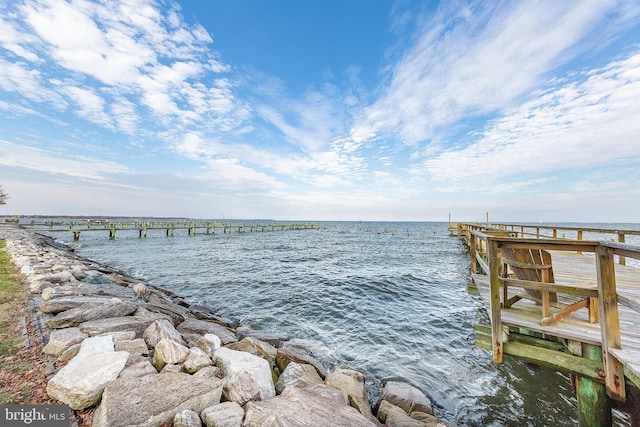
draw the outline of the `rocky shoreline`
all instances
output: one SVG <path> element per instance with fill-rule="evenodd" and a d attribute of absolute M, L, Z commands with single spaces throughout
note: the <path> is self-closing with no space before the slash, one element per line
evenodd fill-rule
<path fill-rule="evenodd" d="M 236 320 L 219 316 L 203 306 L 190 304 L 175 293 L 131 277 L 125 273 L 76 255 L 47 237 L 33 234 L 13 224 L 1 224 L 0 239 L 6 240 L 6 249 L 18 271 L 28 285 L 34 310 L 33 321 L 42 337 L 43 353 L 52 360 L 46 391 L 49 396 L 76 411 L 95 409 L 92 419 L 93 426 L 203 426 L 212 427 L 271 426 L 347 427 L 368 426 L 444 427 L 450 425 L 434 417 L 432 404 L 422 391 L 405 382 L 391 381 L 386 383 L 375 405 L 371 406 L 363 374 L 354 370 L 335 368 L 329 372 L 305 349 L 289 344 L 286 337 L 242 327 Z"/>

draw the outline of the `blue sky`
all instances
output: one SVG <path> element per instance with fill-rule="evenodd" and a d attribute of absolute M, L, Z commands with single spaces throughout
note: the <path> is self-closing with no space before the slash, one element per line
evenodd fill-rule
<path fill-rule="evenodd" d="M 0 1 L 0 184 L 10 197 L 0 214 L 114 215 L 341 220 L 448 220 L 484 221 L 486 211 L 494 221 L 571 221 L 640 222 L 640 4 L 636 1 L 413 1 L 325 0 L 321 1 L 209 0 L 166 2 L 143 0 L 52 0 L 10 1 Z"/>

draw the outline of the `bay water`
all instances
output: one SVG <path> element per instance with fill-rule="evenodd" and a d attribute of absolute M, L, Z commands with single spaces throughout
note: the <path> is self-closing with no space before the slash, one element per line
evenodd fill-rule
<path fill-rule="evenodd" d="M 447 223 L 409 222 L 326 222 L 319 229 L 258 232 L 201 234 L 188 236 L 185 230 L 176 231 L 174 237 L 165 237 L 165 230 L 149 231 L 147 238 L 138 238 L 138 231 L 118 231 L 115 240 L 108 240 L 108 232 L 83 233 L 79 241 L 74 242 L 70 233 L 52 235 L 75 249 L 78 254 L 123 270 L 134 276 L 176 292 L 192 303 L 207 305 L 221 315 L 236 317 L 243 326 L 288 335 L 290 343 L 304 346 L 329 369 L 335 366 L 357 370 L 365 374 L 370 400 L 374 403 L 385 380 L 402 379 L 420 388 L 433 400 L 437 416 L 458 426 L 573 426 L 577 424 L 576 403 L 569 376 L 506 356 L 503 364 L 493 364 L 491 353 L 475 346 L 474 324 L 490 322 L 481 299 L 467 291 L 470 280 L 470 259 L 468 250 L 462 241 L 448 233 Z M 616 423 L 627 426 L 624 415 L 616 414 Z"/>

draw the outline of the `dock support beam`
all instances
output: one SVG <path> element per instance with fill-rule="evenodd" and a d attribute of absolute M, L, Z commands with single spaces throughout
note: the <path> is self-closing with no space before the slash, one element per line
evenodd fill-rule
<path fill-rule="evenodd" d="M 579 426 L 584 427 L 607 427 L 612 426 L 612 419 L 611 402 L 607 394 L 605 385 L 589 378 L 579 376 L 575 376 Z M 600 347 L 589 344 L 583 344 L 583 357 L 590 360 L 602 361 L 602 352 Z"/>
<path fill-rule="evenodd" d="M 490 276 L 490 316 L 492 331 L 492 349 L 494 362 L 498 363 L 502 363 L 503 351 L 503 342 L 501 317 L 500 286 L 499 279 L 500 265 L 498 255 L 498 242 L 488 239 L 488 256 Z"/>

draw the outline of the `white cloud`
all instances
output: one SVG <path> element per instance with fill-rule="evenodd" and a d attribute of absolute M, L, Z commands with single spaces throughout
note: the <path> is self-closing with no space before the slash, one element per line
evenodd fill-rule
<path fill-rule="evenodd" d="M 534 176 L 565 170 L 585 168 L 619 159 L 640 157 L 640 146 L 637 142 L 637 137 L 640 133 L 640 105 L 637 101 L 640 97 L 640 53 L 635 53 L 627 58 L 613 63 L 604 68 L 577 75 L 574 80 L 551 89 L 519 107 L 509 114 L 493 121 L 476 142 L 462 149 L 453 149 L 424 161 L 425 171 L 435 180 L 458 184 L 462 186 L 481 180 L 487 184 L 525 173 Z"/>
<path fill-rule="evenodd" d="M 105 103 L 104 99 L 92 90 L 75 87 L 65 87 L 63 90 L 75 103 L 78 107 L 77 111 L 79 115 L 95 123 L 108 128 L 112 127 L 111 118 L 105 113 Z"/>
<path fill-rule="evenodd" d="M 209 46 L 212 40 L 202 25 L 185 23 L 173 5 L 161 12 L 161 5 L 149 0 L 127 0 L 97 3 L 84 0 L 37 0 L 18 6 L 7 15 L 8 30 L 0 35 L 2 46 L 32 61 L 19 64 L 0 61 L 0 87 L 19 93 L 34 101 L 51 100 L 56 91 L 72 97 L 82 107 L 75 110 L 79 116 L 110 129 L 116 121 L 128 133 L 145 131 L 140 125 L 144 122 L 150 122 L 149 131 L 158 125 L 177 131 L 193 125 L 227 131 L 240 128 L 247 117 L 247 109 L 236 98 L 228 79 L 215 77 L 230 71 L 230 67 L 219 60 Z M 136 118 L 123 122 L 123 111 L 132 112 L 135 104 L 145 105 L 148 109 L 136 109 Z M 113 104 L 124 100 L 125 104 L 121 107 Z M 98 98 L 102 99 L 103 105 L 97 106 Z M 87 97 L 89 91 L 95 96 Z M 73 89 L 68 88 L 71 80 Z"/>
<path fill-rule="evenodd" d="M 45 150 L 22 146 L 8 141 L 0 140 L 0 167 L 5 168 L 18 168 L 33 172 L 40 172 L 55 176 L 56 175 L 93 182 L 106 182 L 110 174 L 127 173 L 128 169 L 116 163 L 104 160 L 79 157 L 70 154 L 57 156 L 52 154 Z"/>
<path fill-rule="evenodd" d="M 383 89 L 383 95 L 360 116 L 350 132 L 355 141 L 371 140 L 386 135 L 399 135 L 405 143 L 411 144 L 432 139 L 451 132 L 459 120 L 503 110 L 508 108 L 543 78 L 546 73 L 569 61 L 578 52 L 575 48 L 576 41 L 598 26 L 615 4 L 612 0 L 573 3 L 563 2 L 495 4 L 486 2 L 462 8 L 458 3 L 444 2 L 439 11 L 420 28 L 421 35 L 414 44 L 391 69 L 390 79 Z"/>

